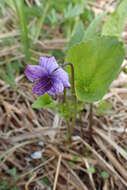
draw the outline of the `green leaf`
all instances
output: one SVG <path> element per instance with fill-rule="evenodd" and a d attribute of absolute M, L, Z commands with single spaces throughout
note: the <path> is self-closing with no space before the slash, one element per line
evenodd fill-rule
<path fill-rule="evenodd" d="M 82 41 L 84 37 L 85 31 L 84 26 L 82 21 L 78 21 L 78 24 L 77 22 L 74 28 L 73 34 L 68 44 L 68 47 L 67 48 L 69 49 L 74 45 Z"/>
<path fill-rule="evenodd" d="M 9 185 L 8 181 L 4 181 L 6 180 L 0 182 L 0 190 L 9 190 Z"/>
<path fill-rule="evenodd" d="M 89 167 L 88 169 L 88 173 L 93 174 L 96 172 L 95 168 L 93 167 Z"/>
<path fill-rule="evenodd" d="M 48 94 L 46 94 L 41 96 L 32 104 L 32 108 L 38 109 L 45 108 L 50 108 L 55 109 L 55 104 L 51 98 Z"/>
<path fill-rule="evenodd" d="M 64 12 L 64 18 L 66 19 L 70 19 L 76 16 L 78 16 L 83 13 L 84 8 L 83 5 L 84 4 L 77 4 L 74 6 L 72 6 L 72 3 L 70 3 L 67 8 Z"/>
<path fill-rule="evenodd" d="M 91 23 L 93 20 L 95 16 L 95 14 L 93 10 L 89 8 L 87 7 L 89 6 L 85 6 L 84 10 L 81 16 L 81 20 L 88 26 L 88 23 Z"/>
<path fill-rule="evenodd" d="M 67 54 L 66 61 L 73 63 L 75 71 L 75 77 L 76 93 L 79 100 L 84 101 L 90 103 L 100 100 L 104 95 L 107 91 L 109 86 L 114 79 L 116 78 L 119 73 L 120 69 L 120 67 L 124 59 L 125 54 L 124 52 L 123 43 L 118 41 L 115 37 L 103 37 L 105 36 L 98 38 L 94 38 L 90 40 L 86 40 L 85 42 L 78 44 L 74 46 L 69 50 Z"/>
<path fill-rule="evenodd" d="M 104 25 L 102 33 L 102 35 L 117 36 L 115 37 L 121 38 L 121 35 L 124 29 L 125 23 L 127 20 L 127 0 L 121 0 L 115 11 L 110 15 L 108 16 L 107 20 Z"/>
<path fill-rule="evenodd" d="M 59 18 L 59 16 L 55 9 L 53 8 L 48 16 L 49 22 L 50 20 L 51 25 L 57 25 Z"/>
<path fill-rule="evenodd" d="M 43 4 L 39 6 L 36 6 L 36 5 L 29 7 L 30 6 L 26 6 L 24 7 L 25 15 L 27 15 L 27 18 L 32 19 L 34 17 L 41 17 L 43 8 Z"/>
<path fill-rule="evenodd" d="M 104 171 L 100 173 L 102 174 L 100 175 L 104 178 L 102 179 L 108 179 L 109 177 L 109 173 L 105 171 Z"/>
<path fill-rule="evenodd" d="M 102 21 L 106 14 L 106 12 L 103 13 L 98 15 L 97 15 L 88 27 L 85 33 L 84 40 L 89 39 L 95 37 L 95 34 L 96 36 L 99 35 L 100 28 L 102 24 Z"/>
<path fill-rule="evenodd" d="M 15 8 L 13 0 L 5 0 L 5 3 L 10 6 L 14 11 L 15 9 Z"/>
<path fill-rule="evenodd" d="M 58 12 L 63 12 L 66 8 L 68 4 L 68 0 L 61 1 L 59 0 L 54 0 L 56 1 L 50 0 L 51 4 L 51 8 L 52 7 Z"/>
<path fill-rule="evenodd" d="M 18 180 L 17 171 L 16 173 L 16 168 L 11 168 L 13 169 L 9 169 L 8 172 L 13 178 L 15 182 Z"/>
<path fill-rule="evenodd" d="M 50 184 L 49 179 L 47 177 L 43 177 L 41 181 L 42 183 L 43 184 L 47 186 L 51 185 Z"/>
<path fill-rule="evenodd" d="M 73 160 L 74 161 L 78 161 L 79 157 L 78 155 L 74 155 Z"/>

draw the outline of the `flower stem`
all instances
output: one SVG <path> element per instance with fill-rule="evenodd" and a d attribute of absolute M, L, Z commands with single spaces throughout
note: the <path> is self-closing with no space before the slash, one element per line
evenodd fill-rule
<path fill-rule="evenodd" d="M 66 89 L 64 87 L 64 92 L 63 101 L 64 105 L 66 102 Z"/>
<path fill-rule="evenodd" d="M 89 143 L 92 144 L 93 138 L 93 105 L 91 102 L 90 106 L 89 119 Z"/>
<path fill-rule="evenodd" d="M 72 100 L 74 105 L 73 110 L 72 123 L 70 127 L 69 128 L 69 139 L 71 142 L 71 139 L 74 127 L 76 119 L 77 109 L 77 100 L 75 88 L 75 81 L 74 68 L 73 64 L 69 62 L 66 63 L 62 66 L 65 67 L 67 65 L 69 65 L 71 69 L 72 83 L 71 90 L 72 88 Z"/>
<path fill-rule="evenodd" d="M 82 109 L 79 113 L 79 118 L 81 123 L 80 126 L 80 134 L 83 140 L 84 136 L 83 125 L 82 116 L 82 112 L 83 114 Z"/>

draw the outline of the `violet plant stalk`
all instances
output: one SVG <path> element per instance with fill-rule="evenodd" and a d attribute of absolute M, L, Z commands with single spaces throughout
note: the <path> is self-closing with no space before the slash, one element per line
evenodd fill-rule
<path fill-rule="evenodd" d="M 91 102 L 90 106 L 89 117 L 89 142 L 92 146 L 93 136 L 93 105 Z"/>
<path fill-rule="evenodd" d="M 71 74 L 72 80 L 71 84 L 72 96 L 72 100 L 74 104 L 73 111 L 72 119 L 72 123 L 69 127 L 69 131 L 67 132 L 69 132 L 68 137 L 69 135 L 69 141 L 71 141 L 73 131 L 76 119 L 77 109 L 77 100 L 75 88 L 75 80 L 74 67 L 72 63 L 68 62 L 64 64 L 63 65 L 64 68 L 65 66 L 69 65 L 71 69 Z"/>

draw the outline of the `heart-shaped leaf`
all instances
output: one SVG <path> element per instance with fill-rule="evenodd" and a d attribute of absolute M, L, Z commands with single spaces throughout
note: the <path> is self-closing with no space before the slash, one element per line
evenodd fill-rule
<path fill-rule="evenodd" d="M 75 77 L 76 93 L 79 100 L 88 102 L 89 103 L 100 100 L 103 97 L 112 81 L 116 78 L 119 73 L 121 64 L 122 64 L 124 57 L 124 52 L 123 43 L 118 41 L 117 38 L 113 37 L 103 37 L 105 36 L 98 38 L 94 38 L 90 40 L 86 40 L 85 42 L 78 44 L 74 46 L 69 50 L 67 54 L 66 61 L 72 62 L 74 66 L 75 72 Z"/>

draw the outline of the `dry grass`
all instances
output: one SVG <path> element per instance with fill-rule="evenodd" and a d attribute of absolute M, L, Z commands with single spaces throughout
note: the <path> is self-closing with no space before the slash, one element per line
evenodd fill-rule
<path fill-rule="evenodd" d="M 54 113 L 50 110 L 40 110 L 36 111 L 31 108 L 31 104 L 35 98 L 31 93 L 31 86 L 25 80 L 23 75 L 17 82 L 18 90 L 18 94 L 12 91 L 12 89 L 5 85 L 3 81 L 0 81 L 2 91 L 2 95 L 0 97 L 1 104 L 0 109 L 0 123 L 1 129 L 0 136 L 1 134 L 0 143 L 0 172 L 1 180 L 11 181 L 12 177 L 8 172 L 10 168 L 16 168 L 18 177 L 16 184 L 24 189 L 33 189 L 33 187 L 38 187 L 45 190 L 45 186 L 39 181 L 45 177 L 48 177 L 50 185 L 54 189 L 82 189 L 119 189 L 124 190 L 127 186 L 127 156 L 126 147 L 127 147 L 126 108 L 127 101 L 126 96 L 127 92 L 123 93 L 122 88 L 117 86 L 115 81 L 115 89 L 117 90 L 112 92 L 113 86 L 105 98 L 108 97 L 108 101 L 112 102 L 113 107 L 112 114 L 108 116 L 98 116 L 94 115 L 94 141 L 91 146 L 89 143 L 89 136 L 87 124 L 88 122 L 88 114 L 89 110 L 86 105 L 85 111 L 82 117 L 83 133 L 83 139 L 80 135 L 80 121 L 77 117 L 77 124 L 75 128 L 72 145 L 67 143 L 63 135 L 67 133 L 67 129 L 62 118 L 59 117 L 59 115 Z M 104 180 L 101 176 L 101 171 L 107 171 L 109 177 Z M 38 152 L 41 154 L 37 160 L 32 155 Z M 96 169 L 95 173 L 88 172 L 91 167 Z M 14 182 L 12 181 L 12 187 Z"/>

